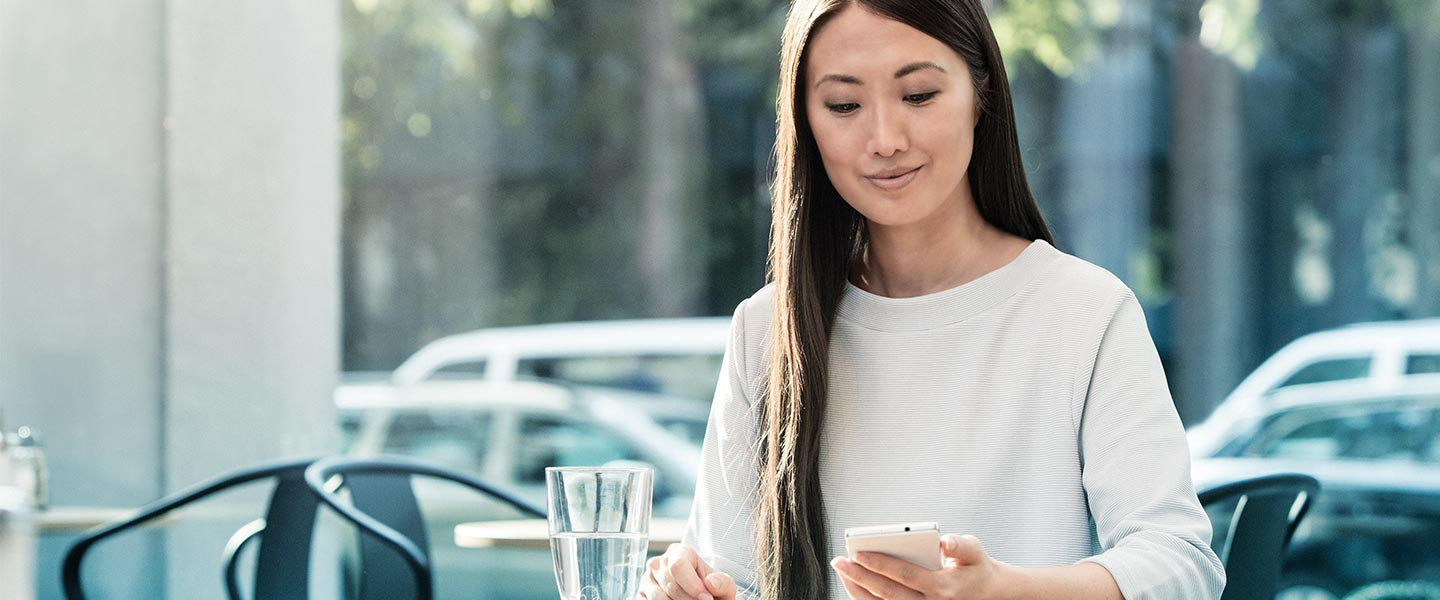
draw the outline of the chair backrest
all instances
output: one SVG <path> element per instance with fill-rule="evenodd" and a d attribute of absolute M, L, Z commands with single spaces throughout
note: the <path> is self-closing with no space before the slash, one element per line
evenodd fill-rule
<path fill-rule="evenodd" d="M 361 600 L 413 598 L 429 600 L 433 597 L 433 581 L 424 519 L 413 490 L 412 478 L 418 476 L 450 481 L 499 500 L 532 517 L 545 518 L 544 511 L 519 498 L 460 472 L 409 459 L 396 457 L 353 458 L 349 457 L 331 457 L 314 462 L 305 472 L 305 482 L 319 499 L 363 532 L 360 550 L 363 564 L 359 590 Z M 350 498 L 348 502 L 340 498 L 340 489 L 348 490 Z"/>
<path fill-rule="evenodd" d="M 1278 589 L 1285 551 L 1294 532 L 1318 494 L 1320 486 L 1316 478 L 1301 474 L 1273 474 L 1225 484 L 1199 492 L 1199 501 L 1208 508 L 1234 500 L 1235 506 L 1225 539 L 1216 541 L 1216 546 L 1223 547 L 1220 557 L 1226 569 L 1227 581 L 1221 600 L 1273 598 Z"/>
<path fill-rule="evenodd" d="M 309 561 L 318 501 L 303 482 L 304 471 L 315 459 L 302 459 L 267 464 L 223 475 L 146 505 L 134 516 L 102 526 L 84 534 L 69 546 L 62 565 L 62 583 L 67 600 L 83 600 L 85 596 L 81 580 L 81 566 L 87 552 L 98 542 L 136 527 L 176 509 L 229 489 L 256 482 L 271 481 L 275 483 L 264 519 L 255 521 L 240 530 L 245 534 L 241 542 L 258 539 L 254 585 L 255 598 L 305 598 L 309 588 Z M 238 587 L 234 581 L 234 554 L 238 551 L 238 532 L 226 554 L 226 588 L 232 600 L 238 600 Z"/>

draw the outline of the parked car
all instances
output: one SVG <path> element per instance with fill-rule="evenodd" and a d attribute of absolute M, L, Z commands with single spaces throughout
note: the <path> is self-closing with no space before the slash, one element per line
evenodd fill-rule
<path fill-rule="evenodd" d="M 338 409 L 342 429 L 350 427 L 348 453 L 360 455 L 389 454 L 411 456 L 470 472 L 483 480 L 514 493 L 543 508 L 546 504 L 545 466 L 641 464 L 654 468 L 653 515 L 657 518 L 687 518 L 699 464 L 699 446 L 656 422 L 640 406 L 663 406 L 674 419 L 688 428 L 704 427 L 709 402 L 545 381 L 441 381 L 403 386 L 373 385 L 351 389 Z M 442 600 L 483 597 L 534 600 L 554 598 L 557 591 L 548 549 L 530 548 L 460 548 L 454 544 L 454 527 L 462 522 L 522 518 L 515 510 L 498 502 L 483 500 L 473 491 L 444 482 L 418 480 L 415 485 L 428 526 L 438 597 Z"/>
<path fill-rule="evenodd" d="M 1440 381 L 1410 378 L 1385 387 L 1374 382 L 1345 381 L 1278 389 L 1264 399 L 1260 409 L 1225 428 L 1229 433 L 1210 453 L 1196 453 L 1193 475 L 1198 488 L 1268 473 L 1300 471 L 1321 480 L 1321 493 L 1296 534 L 1286 558 L 1280 598 L 1334 600 L 1362 586 L 1381 581 L 1422 581 L 1440 585 L 1440 494 Z"/>
<path fill-rule="evenodd" d="M 1227 428 L 1270 411 L 1265 403 L 1279 390 L 1347 381 L 1366 389 L 1393 389 L 1408 380 L 1420 379 L 1440 382 L 1440 319 L 1427 319 L 1357 324 L 1305 335 L 1286 345 L 1260 365 L 1236 387 L 1205 421 L 1192 428 L 1189 433 L 1192 449 L 1201 454 L 1211 454 L 1219 450 L 1219 445 L 1236 436 Z"/>
<path fill-rule="evenodd" d="M 440 338 L 423 347 L 392 372 L 344 372 L 333 396 L 338 407 L 376 400 L 379 396 L 404 394 L 403 387 L 430 381 L 510 381 L 526 379 L 565 381 L 590 387 L 649 392 L 630 396 L 654 422 L 698 445 L 704 441 L 706 408 L 713 395 L 728 337 L 729 318 L 688 318 L 581 322 L 487 329 Z M 357 433 L 358 423 L 342 413 L 341 438 L 346 443 Z"/>
<path fill-rule="evenodd" d="M 496 381 L 530 378 L 558 379 L 577 383 L 661 393 L 711 400 L 729 333 L 729 317 L 574 322 L 486 329 L 444 337 L 427 344 L 397 367 L 391 381 L 399 386 L 440 378 L 481 378 Z"/>
<path fill-rule="evenodd" d="M 653 420 L 643 408 L 648 405 L 665 407 L 669 418 L 689 428 L 704 427 L 709 408 L 695 400 L 538 381 L 435 381 L 393 389 L 376 387 L 371 398 L 355 393 L 338 410 L 342 421 L 357 424 L 347 452 L 354 454 L 393 454 L 414 456 L 468 471 L 487 481 L 543 505 L 545 499 L 544 470 L 546 466 L 600 465 L 617 461 L 648 464 L 655 469 L 654 510 L 656 515 L 685 517 L 689 510 L 699 462 L 699 446 Z"/>

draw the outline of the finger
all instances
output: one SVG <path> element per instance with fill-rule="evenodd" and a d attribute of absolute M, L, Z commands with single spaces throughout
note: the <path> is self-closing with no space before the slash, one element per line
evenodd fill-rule
<path fill-rule="evenodd" d="M 644 600 L 671 600 L 668 595 L 662 591 L 656 577 L 656 570 L 652 569 L 647 569 L 645 578 L 642 583 L 639 595 Z"/>
<path fill-rule="evenodd" d="M 854 559 L 859 565 L 869 570 L 914 589 L 925 589 L 933 574 L 930 570 L 905 560 L 879 553 L 869 552 L 862 552 L 855 555 Z"/>
<path fill-rule="evenodd" d="M 832 564 L 841 575 L 843 580 L 847 578 L 871 594 L 875 596 L 889 600 L 919 600 L 924 597 L 917 591 L 849 559 L 840 557 L 832 561 Z"/>
<path fill-rule="evenodd" d="M 734 580 L 729 574 L 715 570 L 704 578 L 705 583 L 709 592 L 716 597 L 723 598 L 735 597 L 737 591 L 737 586 Z"/>
<path fill-rule="evenodd" d="M 841 581 L 848 595 L 854 600 L 881 600 L 853 581 L 842 575 Z"/>
<path fill-rule="evenodd" d="M 948 534 L 942 538 L 942 552 L 945 557 L 952 559 L 959 565 L 969 565 L 982 563 L 988 557 L 979 539 L 972 535 L 957 536 L 952 534 Z"/>
<path fill-rule="evenodd" d="M 701 579 L 700 566 L 703 562 L 693 550 L 682 546 L 676 552 L 666 554 L 666 565 L 664 572 L 668 575 L 662 583 L 662 589 L 670 596 L 676 598 L 697 598 L 701 600 L 713 600 L 713 596 L 707 591 L 705 585 Z"/>

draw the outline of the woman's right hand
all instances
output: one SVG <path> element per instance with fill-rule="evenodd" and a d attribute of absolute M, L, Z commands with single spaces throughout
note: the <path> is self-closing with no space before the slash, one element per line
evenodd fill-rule
<path fill-rule="evenodd" d="M 728 574 L 718 571 L 703 561 L 693 549 L 680 544 L 672 544 L 663 555 L 651 558 L 647 562 L 646 574 L 640 590 L 640 599 L 645 600 L 733 600 L 736 596 L 736 584 Z"/>

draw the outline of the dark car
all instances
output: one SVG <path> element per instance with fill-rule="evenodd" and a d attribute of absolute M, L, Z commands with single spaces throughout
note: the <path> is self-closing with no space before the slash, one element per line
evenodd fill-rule
<path fill-rule="evenodd" d="M 1285 561 L 1280 599 L 1340 599 L 1354 590 L 1380 582 L 1426 582 L 1440 585 L 1440 385 L 1432 383 L 1369 391 L 1351 386 L 1317 386 L 1276 395 L 1267 401 L 1270 410 L 1232 428 L 1235 433 L 1210 456 L 1196 456 L 1193 475 L 1199 488 L 1267 473 L 1296 472 L 1312 475 L 1321 482 L 1321 493 L 1296 534 Z"/>

